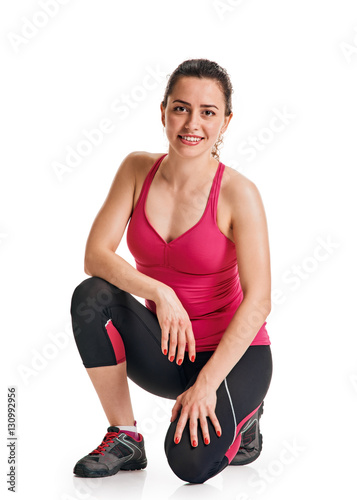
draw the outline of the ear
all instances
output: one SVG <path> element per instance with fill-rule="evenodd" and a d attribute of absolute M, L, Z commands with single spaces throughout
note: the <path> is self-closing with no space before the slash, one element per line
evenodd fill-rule
<path fill-rule="evenodd" d="M 164 108 L 162 103 L 160 103 L 161 116 L 161 120 L 164 127 L 165 127 L 165 108 Z"/>
<path fill-rule="evenodd" d="M 230 122 L 233 116 L 233 112 L 231 112 L 230 115 L 226 116 L 225 115 L 224 123 L 221 129 L 221 133 L 223 134 L 227 129 Z"/>

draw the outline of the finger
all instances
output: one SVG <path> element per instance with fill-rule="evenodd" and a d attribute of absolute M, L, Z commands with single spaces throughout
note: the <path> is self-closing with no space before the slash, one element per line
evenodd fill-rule
<path fill-rule="evenodd" d="M 186 328 L 186 340 L 188 348 L 188 355 L 191 362 L 194 362 L 196 357 L 196 345 L 194 335 L 192 329 L 191 322 L 188 328 Z"/>
<path fill-rule="evenodd" d="M 189 427 L 190 433 L 191 444 L 193 447 L 197 447 L 198 443 L 197 428 L 197 423 L 198 415 L 193 412 L 191 412 L 190 419 Z"/>
<path fill-rule="evenodd" d="M 181 365 L 183 361 L 185 353 L 186 342 L 186 338 L 184 324 L 184 320 L 181 319 L 179 322 L 178 330 L 177 343 L 177 347 L 176 364 Z"/>
<path fill-rule="evenodd" d="M 202 432 L 203 440 L 206 446 L 207 445 L 210 443 L 210 438 L 208 426 L 207 419 L 206 415 L 201 413 L 200 418 L 200 425 Z"/>
<path fill-rule="evenodd" d="M 176 401 L 172 409 L 172 411 L 170 421 L 171 422 L 175 421 L 177 417 L 182 406 L 182 405 L 179 398 L 181 397 L 179 396 Z"/>
<path fill-rule="evenodd" d="M 168 351 L 168 347 L 169 329 L 169 320 L 165 320 L 161 326 L 161 348 L 164 355 L 167 355 Z"/>
<path fill-rule="evenodd" d="M 210 412 L 209 415 L 209 417 L 211 421 L 217 435 L 219 438 L 222 434 L 222 430 L 218 419 L 215 413 L 216 412 Z"/>
<path fill-rule="evenodd" d="M 188 415 L 187 412 L 181 411 L 181 414 L 177 424 L 174 436 L 174 441 L 177 445 L 180 442 L 184 428 L 185 428 L 188 419 Z"/>
<path fill-rule="evenodd" d="M 173 362 L 175 357 L 177 342 L 177 323 L 171 321 L 170 330 L 169 347 L 168 351 L 168 355 L 169 361 Z"/>

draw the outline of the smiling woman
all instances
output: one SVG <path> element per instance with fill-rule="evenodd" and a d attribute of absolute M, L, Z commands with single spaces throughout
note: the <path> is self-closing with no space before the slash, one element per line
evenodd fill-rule
<path fill-rule="evenodd" d="M 164 98 L 161 106 L 161 110 L 166 109 L 171 105 L 174 111 L 178 114 L 193 114 L 192 103 L 182 99 L 182 87 L 193 92 L 193 96 L 199 99 L 199 112 L 202 117 L 211 128 L 211 136 L 216 137 L 215 143 L 211 145 L 211 155 L 219 161 L 218 147 L 222 140 L 222 136 L 228 125 L 233 115 L 232 110 L 232 95 L 233 91 L 229 76 L 226 71 L 217 64 L 211 61 L 208 66 L 201 59 L 199 65 L 197 60 L 189 60 L 179 66 L 171 76 L 166 87 Z M 187 130 L 183 130 L 181 137 L 185 136 L 182 142 L 186 144 L 185 139 L 192 140 L 190 137 L 199 137 L 202 141 L 206 138 L 201 136 L 192 134 L 187 134 Z M 220 131 L 216 130 L 219 120 L 224 116 L 225 121 L 223 126 Z M 201 95 L 203 84 L 207 90 L 205 95 Z M 201 85 L 197 87 L 197 82 L 192 79 L 199 78 Z M 180 103 L 182 106 L 172 106 L 176 103 Z M 204 101 L 206 96 L 209 101 Z"/>
<path fill-rule="evenodd" d="M 183 61 L 170 77 L 160 106 L 161 118 L 169 143 L 168 153 L 133 152 L 125 158 L 119 168 L 108 195 L 91 228 L 85 252 L 85 272 L 91 276 L 77 286 L 72 296 L 71 313 L 77 347 L 110 424 L 101 445 L 76 463 L 74 473 L 83 477 L 101 477 L 113 475 L 120 470 L 142 469 L 147 465 L 143 436 L 137 432 L 127 381 L 127 376 L 144 389 L 159 396 L 176 400 L 165 441 L 165 450 L 169 465 L 180 479 L 193 483 L 202 483 L 219 473 L 229 464 L 242 465 L 252 462 L 259 456 L 262 446 L 259 422 L 272 374 L 272 355 L 265 321 L 270 311 L 270 262 L 267 223 L 259 191 L 251 181 L 219 161 L 218 145 L 233 116 L 231 103 L 232 87 L 227 72 L 216 63 L 205 59 Z M 136 270 L 115 252 L 127 227 L 127 245 L 136 261 Z M 89 319 L 84 305 L 89 303 L 94 305 Z M 144 306 L 133 295 L 145 298 Z M 106 296 L 105 303 L 98 298 Z"/>

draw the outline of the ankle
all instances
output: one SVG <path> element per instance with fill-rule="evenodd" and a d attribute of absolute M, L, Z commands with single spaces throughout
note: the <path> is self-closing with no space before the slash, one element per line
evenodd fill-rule
<path fill-rule="evenodd" d="M 137 430 L 137 423 L 138 422 L 134 421 L 134 425 L 130 425 L 114 424 L 115 427 L 119 428 L 121 432 L 123 432 L 129 436 L 134 438 L 135 440 L 139 440 L 139 434 Z"/>

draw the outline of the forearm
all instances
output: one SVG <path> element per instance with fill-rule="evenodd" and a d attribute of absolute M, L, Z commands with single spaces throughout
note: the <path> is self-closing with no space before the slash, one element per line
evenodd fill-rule
<path fill-rule="evenodd" d="M 128 263 L 127 261 L 111 250 L 107 249 L 101 249 L 85 257 L 85 273 L 91 276 L 97 276 L 102 278 L 123 290 L 134 295 L 153 301 L 156 303 L 160 294 L 165 288 L 169 288 L 165 284 L 146 275 L 140 272 Z"/>
<path fill-rule="evenodd" d="M 212 386 L 217 390 L 221 383 L 243 355 L 251 343 L 270 312 L 270 300 L 261 300 L 244 298 L 232 319 L 219 344 L 210 359 L 202 369 L 197 379 L 197 383 L 201 382 Z"/>

